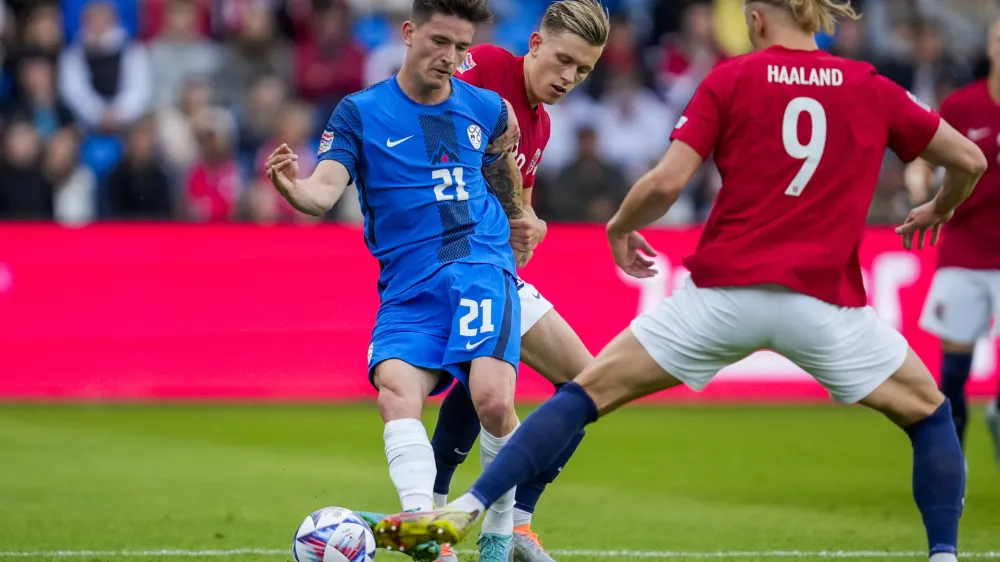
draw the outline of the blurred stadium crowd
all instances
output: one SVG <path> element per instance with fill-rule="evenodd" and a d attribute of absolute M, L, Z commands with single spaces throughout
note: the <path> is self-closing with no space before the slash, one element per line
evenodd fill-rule
<path fill-rule="evenodd" d="M 302 174 L 311 173 L 319 135 L 339 99 L 396 72 L 405 54 L 397 32 L 411 5 L 408 0 L 8 0 L 1 14 L 3 76 L 0 82 L 0 219 L 41 219 L 76 225 L 98 220 L 146 220 L 305 222 L 315 220 L 294 212 L 272 189 L 262 169 L 263 159 L 277 144 L 287 142 L 300 154 Z M 666 150 L 673 125 L 702 78 L 718 60 L 748 51 L 741 0 L 603 0 L 613 15 L 612 40 L 592 77 L 560 105 L 549 108 L 554 129 L 540 169 L 534 204 L 543 218 L 555 221 L 606 221 L 632 183 Z M 842 25 L 835 37 L 820 37 L 821 46 L 843 56 L 871 61 L 882 72 L 934 106 L 953 89 L 987 73 L 984 51 L 986 26 L 1000 13 L 1000 0 L 854 0 L 865 18 Z M 491 0 L 497 22 L 477 34 L 477 42 L 494 42 L 521 55 L 549 0 Z M 910 206 L 899 161 L 887 153 L 883 179 L 869 218 L 873 224 L 892 223 L 904 217 Z M 718 186 L 718 176 L 707 166 L 663 222 L 683 225 L 705 220 Z M 357 198 L 347 193 L 326 220 L 359 221 Z"/>

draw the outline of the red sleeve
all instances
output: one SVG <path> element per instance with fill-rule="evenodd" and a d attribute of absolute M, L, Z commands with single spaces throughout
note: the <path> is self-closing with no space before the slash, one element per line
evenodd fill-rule
<path fill-rule="evenodd" d="M 941 117 L 913 94 L 883 76 L 875 76 L 876 86 L 879 92 L 888 127 L 888 145 L 903 162 L 911 162 L 924 152 L 939 128 Z"/>
<path fill-rule="evenodd" d="M 678 140 L 691 146 L 706 161 L 713 151 L 721 131 L 724 107 L 728 107 L 726 85 L 735 79 L 728 70 L 727 65 L 715 69 L 703 80 L 684 112 L 671 135 L 671 141 Z"/>

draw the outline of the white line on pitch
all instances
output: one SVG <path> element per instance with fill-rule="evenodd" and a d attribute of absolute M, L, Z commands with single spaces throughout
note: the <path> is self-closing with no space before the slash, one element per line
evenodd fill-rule
<path fill-rule="evenodd" d="M 669 551 L 619 550 L 577 550 L 552 550 L 552 554 L 560 556 L 575 557 L 617 558 L 622 557 L 659 559 L 680 558 L 694 558 L 698 559 L 721 558 L 875 558 L 881 557 L 904 558 L 919 558 L 926 557 L 925 551 L 808 551 L 786 550 L 758 551 L 724 551 L 692 552 Z M 226 550 L 188 550 L 170 549 L 148 550 L 67 550 L 37 551 L 0 551 L 0 557 L 35 558 L 50 557 L 212 557 L 250 555 L 285 555 L 289 553 L 288 549 L 245 548 Z M 1000 551 L 989 551 L 985 552 L 961 552 L 962 558 L 979 558 L 1000 559 Z M 476 551 L 459 551 L 464 554 L 470 554 Z"/>

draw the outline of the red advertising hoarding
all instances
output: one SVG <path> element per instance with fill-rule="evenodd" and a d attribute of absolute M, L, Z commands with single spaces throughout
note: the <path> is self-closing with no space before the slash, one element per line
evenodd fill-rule
<path fill-rule="evenodd" d="M 359 229 L 339 226 L 287 227 L 158 225 L 104 225 L 72 230 L 48 225 L 0 225 L 0 400 L 128 400 L 193 399 L 326 401 L 364 399 L 374 395 L 366 377 L 366 352 L 377 305 L 376 282 L 378 266 L 366 251 Z M 549 298 L 595 353 L 643 309 L 667 296 L 686 274 L 680 262 L 696 245 L 699 230 L 655 230 L 646 236 L 659 251 L 660 275 L 644 282 L 625 277 L 612 263 L 601 226 L 554 226 L 522 276 Z M 916 325 L 934 269 L 934 250 L 906 253 L 891 230 L 874 229 L 868 233 L 862 258 L 872 304 L 880 315 L 899 328 L 934 371 L 938 362 L 937 342 Z M 702 394 L 679 390 L 661 394 L 660 399 L 745 400 L 823 399 L 825 392 L 802 371 L 774 354 L 760 353 L 724 371 Z M 981 397 L 996 392 L 995 347 L 989 342 L 980 343 L 969 391 Z M 522 399 L 541 399 L 551 394 L 551 386 L 523 366 L 518 386 Z"/>

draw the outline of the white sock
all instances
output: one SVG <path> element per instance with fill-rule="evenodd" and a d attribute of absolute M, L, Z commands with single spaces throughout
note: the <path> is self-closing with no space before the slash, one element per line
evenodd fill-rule
<path fill-rule="evenodd" d="M 486 510 L 484 504 L 473 495 L 470 493 L 466 493 L 447 506 L 450 510 L 451 509 L 468 513 L 478 513 L 480 518 Z"/>
<path fill-rule="evenodd" d="M 516 488 L 512 488 L 497 500 L 488 510 L 483 520 L 482 533 L 486 534 L 507 535 L 513 534 L 514 522 L 514 512 L 515 494 Z M 486 429 L 482 428 L 480 440 L 481 448 L 481 466 L 484 471 L 492 462 L 501 449 L 509 440 L 514 431 L 502 438 L 491 435 Z"/>
<path fill-rule="evenodd" d="M 385 452 L 388 461 L 390 477 L 397 490 L 403 510 L 429 511 L 434 509 L 434 503 L 432 498 L 436 469 L 433 450 L 424 427 L 419 419 L 399 419 L 386 423 L 384 433 Z"/>
<path fill-rule="evenodd" d="M 930 562 L 957 562 L 957 558 L 956 554 L 943 552 L 941 553 L 936 553 L 930 557 Z"/>
<path fill-rule="evenodd" d="M 448 494 L 443 494 L 433 493 L 433 500 L 436 508 L 441 508 L 448 504 Z"/>
<path fill-rule="evenodd" d="M 515 527 L 526 525 L 530 525 L 532 518 L 532 513 L 530 513 L 521 509 L 515 508 L 513 518 Z"/>

